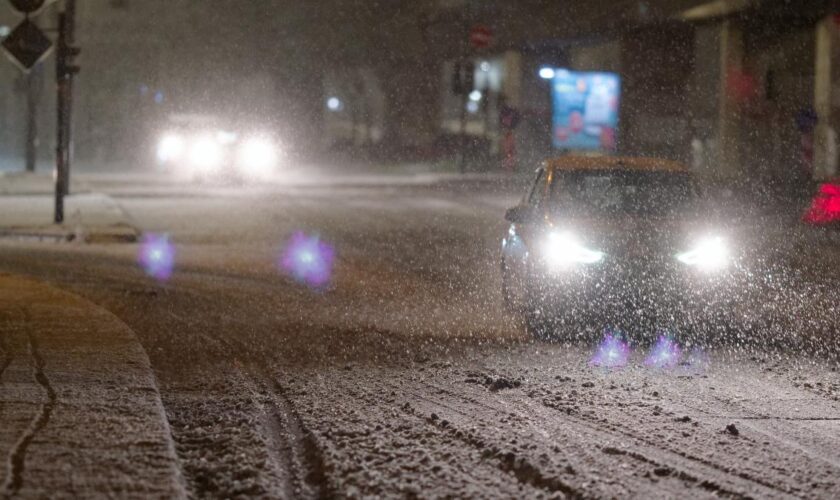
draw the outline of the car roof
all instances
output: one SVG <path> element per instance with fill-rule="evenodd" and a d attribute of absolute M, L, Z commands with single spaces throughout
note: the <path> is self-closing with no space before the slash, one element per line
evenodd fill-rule
<path fill-rule="evenodd" d="M 601 170 L 654 172 L 671 173 L 689 173 L 689 169 L 684 165 L 675 161 L 657 158 L 635 157 L 603 156 L 563 156 L 546 159 L 543 163 L 544 168 L 551 171 L 578 171 Z"/>

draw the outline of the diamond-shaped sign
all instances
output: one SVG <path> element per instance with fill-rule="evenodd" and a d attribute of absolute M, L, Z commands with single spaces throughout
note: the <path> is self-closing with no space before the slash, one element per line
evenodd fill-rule
<path fill-rule="evenodd" d="M 31 14 L 39 10 L 44 4 L 46 0 L 11 0 L 13 7 L 20 12 Z"/>
<path fill-rule="evenodd" d="M 32 22 L 28 19 L 24 19 L 2 42 L 3 47 L 11 59 L 25 71 L 27 71 L 48 54 L 52 46 L 50 39 Z"/>

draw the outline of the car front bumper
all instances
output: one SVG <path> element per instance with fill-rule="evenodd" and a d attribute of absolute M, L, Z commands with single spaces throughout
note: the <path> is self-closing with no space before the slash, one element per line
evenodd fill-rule
<path fill-rule="evenodd" d="M 650 262 L 624 262 L 593 265 L 561 270 L 549 270 L 545 266 L 532 268 L 528 286 L 527 304 L 530 310 L 549 317 L 563 318 L 603 326 L 658 328 L 729 329 L 744 316 L 744 310 L 753 298 L 748 272 L 736 266 L 714 273 L 704 273 L 677 263 Z"/>

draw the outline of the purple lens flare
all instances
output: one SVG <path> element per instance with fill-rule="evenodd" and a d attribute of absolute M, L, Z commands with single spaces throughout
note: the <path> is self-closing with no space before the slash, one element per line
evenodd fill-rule
<path fill-rule="evenodd" d="M 607 330 L 602 341 L 599 345 L 589 364 L 593 366 L 609 368 L 621 368 L 627 365 L 631 352 L 630 346 L 621 332 L 615 332 Z"/>
<path fill-rule="evenodd" d="M 675 367 L 679 363 L 681 356 L 681 349 L 677 342 L 670 336 L 665 334 L 661 334 L 651 350 L 648 356 L 644 362 L 645 366 L 662 369 Z"/>
<path fill-rule="evenodd" d="M 171 277 L 174 266 L 175 258 L 175 247 L 170 243 L 168 234 L 146 233 L 142 237 L 138 255 L 138 260 L 141 266 L 148 275 L 160 281 L 166 281 Z"/>
<path fill-rule="evenodd" d="M 297 281 L 313 288 L 322 288 L 329 284 L 332 276 L 333 265 L 335 256 L 333 247 L 323 241 L 316 235 L 310 236 L 301 231 L 297 231 L 291 237 L 286 246 L 279 263 L 280 268 L 291 276 Z"/>

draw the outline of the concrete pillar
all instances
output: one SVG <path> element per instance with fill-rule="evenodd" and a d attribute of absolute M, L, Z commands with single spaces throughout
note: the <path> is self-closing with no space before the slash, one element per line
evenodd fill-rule
<path fill-rule="evenodd" d="M 731 91 L 732 87 L 731 79 L 743 73 L 744 65 L 744 49 L 742 28 L 738 21 L 730 19 L 723 22 L 721 26 L 720 47 L 720 79 L 718 115 L 718 172 L 725 176 L 736 176 L 741 174 L 740 143 L 741 125 L 739 103 Z"/>
<path fill-rule="evenodd" d="M 814 135 L 814 179 L 821 179 L 837 176 L 837 130 L 833 118 L 832 88 L 834 81 L 833 74 L 836 70 L 836 63 L 832 64 L 833 55 L 837 52 L 837 28 L 832 16 L 827 16 L 816 24 L 815 43 L 814 103 L 815 110 L 818 120 Z"/>

